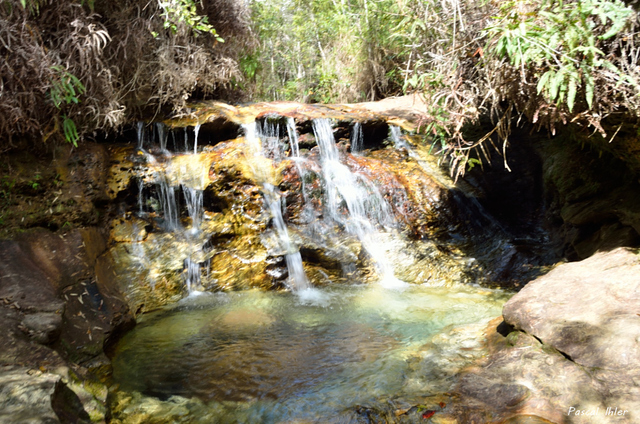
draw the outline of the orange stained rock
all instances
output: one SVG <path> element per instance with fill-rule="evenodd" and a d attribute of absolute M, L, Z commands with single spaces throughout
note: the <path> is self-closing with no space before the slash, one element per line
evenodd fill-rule
<path fill-rule="evenodd" d="M 307 120 L 319 118 L 327 118 L 348 121 L 360 121 L 381 120 L 400 127 L 408 131 L 413 131 L 417 129 L 418 123 L 425 114 L 426 106 L 419 95 L 411 95 L 394 98 L 389 98 L 381 101 L 351 104 L 334 104 L 330 105 L 297 103 L 293 102 L 265 102 L 252 104 L 244 106 L 234 106 L 219 102 L 205 102 L 190 106 L 191 109 L 180 114 L 176 117 L 163 122 L 171 128 L 193 126 L 210 122 L 218 118 L 222 118 L 240 125 L 252 122 L 256 119 L 267 115 L 274 114 L 294 118 L 298 120 Z"/>

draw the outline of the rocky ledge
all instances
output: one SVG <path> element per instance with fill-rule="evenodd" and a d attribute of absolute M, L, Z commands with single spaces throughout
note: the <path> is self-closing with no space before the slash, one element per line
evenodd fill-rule
<path fill-rule="evenodd" d="M 547 274 L 531 282 L 508 302 L 503 309 L 503 322 L 488 331 L 489 354 L 475 367 L 464 372 L 456 390 L 465 401 L 458 407 L 457 414 L 461 422 L 602 423 L 634 423 L 640 421 L 640 257 L 635 250 L 621 248 L 606 252 L 601 252 L 583 261 L 560 265 Z"/>

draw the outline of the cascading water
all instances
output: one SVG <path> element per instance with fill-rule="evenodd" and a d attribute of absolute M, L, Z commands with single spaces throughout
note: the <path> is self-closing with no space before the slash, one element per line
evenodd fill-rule
<path fill-rule="evenodd" d="M 164 250 L 168 249 L 167 241 L 172 239 L 179 248 L 173 254 L 184 259 L 174 258 L 183 261 L 183 278 L 187 292 L 190 296 L 198 293 L 201 288 L 201 262 L 209 260 L 202 250 L 204 241 L 201 229 L 204 214 L 203 193 L 208 168 L 197 160 L 196 156 L 188 147 L 188 135 L 185 129 L 185 140 L 186 153 L 175 155 L 168 151 L 167 142 L 171 133 L 175 147 L 175 134 L 167 130 L 164 124 L 158 122 L 150 127 L 157 135 L 159 151 L 162 156 L 162 160 L 141 149 L 146 143 L 144 126 L 141 122 L 137 127 L 138 140 L 137 147 L 144 154 L 148 164 L 159 168 L 150 179 L 148 176 L 146 181 L 152 181 L 155 189 L 144 191 L 145 177 L 142 173 L 138 177 L 138 217 L 145 218 L 153 216 L 168 237 L 158 237 L 148 250 L 142 249 L 142 243 L 136 242 L 133 247 L 134 254 L 140 266 L 149 269 L 165 257 Z M 162 272 L 152 268 L 148 273 L 151 286 L 155 287 L 157 278 L 162 279 Z M 181 201 L 183 201 L 192 225 L 185 227 L 181 219 Z M 199 125 L 194 128 L 194 143 L 193 152 L 197 152 Z M 149 207 L 154 212 L 150 216 L 145 209 Z"/>
<path fill-rule="evenodd" d="M 197 154 L 198 142 L 198 138 L 201 125 L 199 124 L 197 124 L 194 128 L 194 146 L 193 153 L 196 154 Z"/>
<path fill-rule="evenodd" d="M 393 276 L 393 269 L 386 257 L 385 247 L 378 236 L 376 225 L 382 227 L 392 227 L 393 219 L 388 205 L 375 186 L 365 178 L 352 173 L 348 167 L 340 162 L 338 149 L 336 145 L 329 119 L 314 119 L 313 124 L 313 129 L 320 151 L 329 216 L 335 221 L 341 223 L 349 233 L 356 235 L 374 261 L 381 277 L 380 284 L 390 287 L 398 287 L 406 285 Z M 341 206 L 346 204 L 346 210 Z"/>
<path fill-rule="evenodd" d="M 364 143 L 364 136 L 362 128 L 362 124 L 359 122 L 355 122 L 352 129 L 351 140 L 351 152 L 354 154 L 360 153 L 363 149 Z"/>
<path fill-rule="evenodd" d="M 295 121 L 292 117 L 288 117 L 286 123 L 287 121 L 287 131 L 291 152 L 291 157 L 298 158 L 300 157 L 298 136 L 295 125 Z"/>
<path fill-rule="evenodd" d="M 137 123 L 137 147 L 138 149 L 142 149 L 144 144 L 144 123 L 141 121 Z"/>
<path fill-rule="evenodd" d="M 203 191 L 183 184 L 182 188 L 189 216 L 191 219 L 191 226 L 193 232 L 198 231 L 202 219 L 203 211 Z"/>
<path fill-rule="evenodd" d="M 394 125 L 390 125 L 389 128 L 390 135 L 396 149 L 401 148 L 409 148 L 408 144 L 406 142 L 402 137 L 402 133 L 400 127 Z"/>
<path fill-rule="evenodd" d="M 156 128 L 158 135 L 160 150 L 163 152 L 167 152 L 167 148 L 168 134 L 165 127 L 163 123 L 156 123 Z"/>
<path fill-rule="evenodd" d="M 254 169 L 254 173 L 258 178 L 258 183 L 261 184 L 266 206 L 270 210 L 273 221 L 281 247 L 285 252 L 286 263 L 291 285 L 293 290 L 299 293 L 305 292 L 309 290 L 310 284 L 303 267 L 301 255 L 290 239 L 287 228 L 282 215 L 280 196 L 276 192 L 275 187 L 266 180 L 267 171 L 263 169 Z M 264 139 L 269 154 L 276 155 L 276 159 L 281 159 L 278 135 L 280 129 L 276 126 L 270 125 L 268 121 L 264 121 L 262 133 L 257 133 L 257 126 L 256 122 L 243 125 L 245 137 L 254 155 L 264 155 L 264 150 L 262 146 Z"/>
<path fill-rule="evenodd" d="M 158 184 L 159 190 L 160 203 L 164 219 L 164 226 L 170 231 L 174 231 L 180 228 L 179 209 L 176 197 L 176 192 L 175 187 L 171 186 L 169 182 L 165 179 Z"/>
<path fill-rule="evenodd" d="M 310 284 L 304 270 L 301 255 L 299 251 L 293 244 L 290 239 L 286 225 L 282 216 L 281 204 L 280 199 L 274 188 L 271 184 L 265 183 L 263 187 L 265 198 L 265 202 L 270 210 L 272 215 L 274 224 L 280 239 L 280 243 L 286 252 L 285 257 L 288 271 L 293 284 L 294 290 L 300 292 L 310 288 Z"/>
<path fill-rule="evenodd" d="M 162 422 L 186 420 L 209 422 L 358 422 L 363 405 L 384 409 L 393 418 L 406 409 L 407 422 L 423 420 L 413 407 L 449 391 L 457 373 L 483 354 L 481 338 L 489 320 L 499 314 L 507 294 L 454 283 L 445 287 L 438 272 L 449 273 L 459 279 L 468 268 L 447 269 L 449 257 L 426 245 L 430 240 L 407 240 L 404 221 L 395 222 L 393 213 L 402 214 L 405 199 L 421 190 L 402 192 L 405 186 L 425 175 L 416 163 L 421 159 L 397 127 L 390 126 L 389 138 L 397 148 L 408 149 L 410 159 L 361 136 L 372 132 L 355 123 L 351 128 L 351 154 L 339 146 L 350 140 L 335 140 L 331 121 L 319 118 L 297 127 L 293 118 L 266 114 L 267 118 L 242 126 L 244 137 L 201 148 L 200 126 L 191 121 L 184 131 L 184 149 L 180 130 L 172 134 L 172 153 L 153 147 L 141 128 L 138 143 L 151 153 L 135 151 L 139 200 L 122 225 L 135 231 L 130 246 L 118 241 L 115 252 L 130 252 L 139 278 L 131 278 L 132 285 L 143 286 L 141 305 L 158 293 L 159 302 L 150 305 L 148 311 L 167 305 L 163 296 L 188 297 L 175 304 L 139 317 L 139 325 L 118 344 L 113 361 L 115 382 L 119 384 L 115 398 L 114 418 L 126 422 L 127 416 Z M 153 124 L 147 128 L 149 139 L 162 144 L 164 128 Z M 265 290 L 235 290 L 250 287 L 282 288 L 284 282 L 296 296 Z M 436 273 L 422 266 L 435 262 L 439 264 Z M 345 119 L 336 134 L 349 132 Z M 312 129 L 318 147 L 306 151 L 313 139 Z M 418 196 L 411 205 L 432 199 Z M 241 283 L 258 275 L 251 285 Z M 387 290 L 402 285 L 404 290 Z"/>

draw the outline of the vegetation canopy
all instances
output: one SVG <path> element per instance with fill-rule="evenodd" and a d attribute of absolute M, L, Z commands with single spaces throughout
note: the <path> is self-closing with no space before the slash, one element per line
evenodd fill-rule
<path fill-rule="evenodd" d="M 255 82 L 251 88 L 255 98 L 286 99 L 309 101 L 359 101 L 416 91 L 423 94 L 428 105 L 422 127 L 438 148 L 450 158 L 452 171 L 457 177 L 483 158 L 488 160 L 487 143 L 504 153 L 511 123 L 518 116 L 554 134 L 558 125 L 569 123 L 593 128 L 603 137 L 607 137 L 606 122 L 617 122 L 623 115 L 635 122 L 639 108 L 638 12 L 620 0 L 524 0 L 508 1 L 428 0 L 424 1 L 314 0 L 310 2 L 256 0 L 251 2 L 252 20 L 260 45 L 259 49 L 242 57 L 241 66 L 248 79 Z M 475 138 L 463 136 L 467 124 L 478 122 L 481 117 L 490 118 L 494 129 Z"/>
<path fill-rule="evenodd" d="M 7 150 L 14 146 L 13 136 L 25 136 L 46 141 L 52 138 L 63 138 L 75 144 L 79 138 L 88 136 L 97 129 L 107 130 L 120 127 L 123 123 L 149 116 L 163 108 L 181 108 L 190 96 L 220 95 L 233 88 L 233 79 L 241 77 L 236 58 L 241 45 L 248 40 L 247 11 L 243 3 L 230 0 L 211 1 L 179 0 L 115 0 L 111 1 L 77 0 L 3 0 L 0 4 L 0 94 L 0 136 L 6 140 L 2 149 Z M 223 44 L 225 38 L 232 40 Z"/>
<path fill-rule="evenodd" d="M 11 148 L 13 135 L 25 135 L 46 140 L 57 137 L 74 143 L 98 129 L 113 129 L 133 120 L 184 107 L 188 101 L 204 98 L 243 100 L 295 100 L 307 102 L 348 102 L 372 100 L 413 92 L 422 93 L 428 106 L 420 126 L 436 149 L 448 157 L 455 177 L 483 159 L 488 159 L 487 145 L 504 153 L 511 124 L 526 121 L 555 133 L 558 126 L 570 123 L 594 130 L 598 136 L 612 140 L 625 122 L 636 131 L 640 97 L 638 10 L 620 0 L 516 0 L 507 2 L 458 0 L 247 0 L 113 0 L 3 0 L 0 7 L 0 69 L 0 133 L 7 141 L 3 149 Z M 472 137 L 466 128 L 480 120 L 492 122 L 492 130 Z"/>

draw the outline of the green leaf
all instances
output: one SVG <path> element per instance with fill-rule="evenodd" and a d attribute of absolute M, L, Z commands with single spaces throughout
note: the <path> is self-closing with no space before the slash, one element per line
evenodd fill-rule
<path fill-rule="evenodd" d="M 571 74 L 569 81 L 568 87 L 567 98 L 567 104 L 570 112 L 574 111 L 573 110 L 574 105 L 577 91 L 577 78 L 573 76 L 575 74 Z"/>
<path fill-rule="evenodd" d="M 74 145 L 74 147 L 77 147 L 77 142 L 79 137 L 76 126 L 72 119 L 69 118 L 65 115 L 63 115 L 63 129 L 66 140 Z"/>
<path fill-rule="evenodd" d="M 560 70 L 550 80 L 549 92 L 549 96 L 551 101 L 555 101 L 558 97 L 561 86 L 564 80 L 564 68 L 560 68 Z"/>
<path fill-rule="evenodd" d="M 594 81 L 592 75 L 589 73 L 585 73 L 584 77 L 585 81 L 585 96 L 588 106 L 591 110 L 592 107 L 594 94 Z"/>
<path fill-rule="evenodd" d="M 552 70 L 548 70 L 550 71 L 545 72 L 540 78 L 537 85 L 537 93 L 539 94 L 545 89 L 548 82 L 550 78 L 554 76 L 554 71 Z"/>

